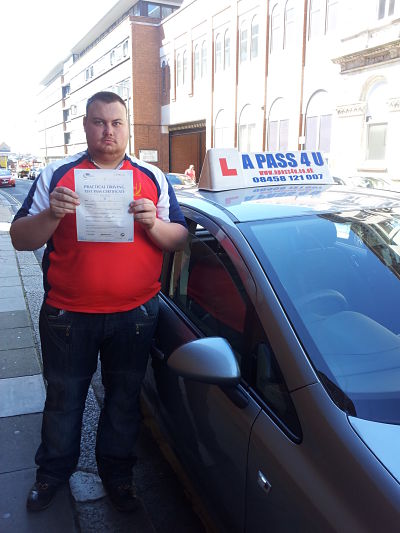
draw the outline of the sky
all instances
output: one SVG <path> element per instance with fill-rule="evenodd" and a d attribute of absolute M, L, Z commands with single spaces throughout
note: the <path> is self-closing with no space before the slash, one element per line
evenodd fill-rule
<path fill-rule="evenodd" d="M 5 142 L 10 147 L 12 152 L 39 154 L 39 149 L 36 130 L 36 97 L 41 89 L 40 82 L 58 62 L 66 58 L 74 45 L 116 4 L 118 0 L 2 0 L 0 4 L 0 63 L 1 67 L 0 86 L 0 143 Z"/>

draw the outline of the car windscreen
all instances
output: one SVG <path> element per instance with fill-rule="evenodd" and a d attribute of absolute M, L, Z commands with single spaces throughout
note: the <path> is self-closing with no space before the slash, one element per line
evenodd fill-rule
<path fill-rule="evenodd" d="M 339 407 L 353 416 L 388 423 L 400 424 L 400 314 L 398 309 L 400 300 L 400 210 L 379 210 L 332 214 L 243 224 L 243 232 L 257 255 L 301 342 L 328 393 Z"/>

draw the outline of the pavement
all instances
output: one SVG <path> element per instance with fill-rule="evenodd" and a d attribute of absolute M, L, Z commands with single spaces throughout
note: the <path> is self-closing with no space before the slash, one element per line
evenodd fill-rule
<path fill-rule="evenodd" d="M 163 458 L 148 428 L 144 424 L 137 451 L 138 462 L 134 475 L 139 497 L 142 503 L 138 511 L 129 515 L 117 512 L 109 502 L 97 473 L 94 450 L 97 421 L 101 403 L 101 382 L 99 369 L 94 377 L 87 399 L 82 431 L 81 454 L 77 470 L 66 485 L 59 490 L 52 505 L 44 511 L 37 513 L 28 513 L 26 509 L 26 496 L 35 479 L 34 455 L 39 444 L 42 414 L 45 398 L 45 384 L 43 379 L 38 328 L 38 318 L 43 293 L 41 268 L 34 252 L 18 252 L 13 248 L 9 234 L 9 229 L 13 216 L 12 206 L 6 196 L 0 195 L 0 453 L 0 533 L 98 533 L 103 532 L 129 533 L 201 533 L 205 530 L 187 500 L 184 491 L 170 467 Z"/>

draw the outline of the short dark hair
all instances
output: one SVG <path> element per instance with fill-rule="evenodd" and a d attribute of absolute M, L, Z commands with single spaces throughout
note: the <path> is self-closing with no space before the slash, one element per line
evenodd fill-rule
<path fill-rule="evenodd" d="M 123 105 L 126 111 L 127 111 L 126 105 L 123 99 L 117 94 L 113 92 L 107 91 L 102 91 L 96 93 L 90 97 L 87 101 L 86 106 L 86 117 L 88 114 L 88 110 L 91 104 L 97 101 L 101 101 L 107 103 L 119 102 Z"/>

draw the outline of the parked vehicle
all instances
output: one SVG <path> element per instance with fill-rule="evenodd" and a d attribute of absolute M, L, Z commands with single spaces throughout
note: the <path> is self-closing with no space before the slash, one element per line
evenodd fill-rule
<path fill-rule="evenodd" d="M 15 187 L 15 180 L 13 176 L 11 171 L 6 169 L 0 169 L 0 187 Z"/>
<path fill-rule="evenodd" d="M 24 161 L 18 161 L 17 168 L 17 174 L 18 178 L 22 178 L 30 176 L 29 175 L 30 169 L 30 165 L 28 162 Z"/>
<path fill-rule="evenodd" d="M 175 455 L 220 532 L 238 533 L 351 531 L 356 532 L 398 532 L 400 520 L 400 366 L 400 250 L 391 237 L 400 226 L 400 193 L 343 187 L 324 174 L 322 159 L 317 153 L 259 154 L 239 154 L 233 150 L 213 152 L 209 150 L 197 189 L 176 191 L 191 234 L 184 250 L 165 254 L 160 301 L 160 318 L 151 360 L 144 383 L 144 397 Z M 298 160 L 313 161 L 304 172 Z"/>
<path fill-rule="evenodd" d="M 197 185 L 193 182 L 194 181 L 186 176 L 186 175 L 178 173 L 167 173 L 166 176 L 168 180 L 175 189 L 185 188 L 190 187 L 194 187 Z"/>
<path fill-rule="evenodd" d="M 32 167 L 30 170 L 28 175 L 28 179 L 33 180 L 37 178 L 35 177 L 38 177 L 41 171 L 41 169 L 37 167 Z"/>

